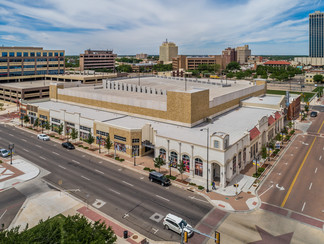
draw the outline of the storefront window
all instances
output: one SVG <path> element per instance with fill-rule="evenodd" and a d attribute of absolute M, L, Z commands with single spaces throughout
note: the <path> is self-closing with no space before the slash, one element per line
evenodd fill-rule
<path fill-rule="evenodd" d="M 184 154 L 182 157 L 182 160 L 185 166 L 185 168 L 186 172 L 190 172 L 190 157 L 189 156 Z"/>
<path fill-rule="evenodd" d="M 201 159 L 197 158 L 195 160 L 195 175 L 202 176 L 203 176 L 203 161 Z"/>
<path fill-rule="evenodd" d="M 89 133 L 87 132 L 80 131 L 80 138 L 84 140 L 88 139 Z"/>
<path fill-rule="evenodd" d="M 171 153 L 170 157 L 171 155 L 170 161 L 171 167 L 172 167 L 176 168 L 177 166 L 177 164 L 178 156 L 176 152 L 171 152 Z"/>
<path fill-rule="evenodd" d="M 118 151 L 126 153 L 126 145 L 124 144 L 115 142 L 115 149 Z"/>
<path fill-rule="evenodd" d="M 139 156 L 139 145 L 133 145 L 132 148 L 132 155 Z"/>
<path fill-rule="evenodd" d="M 159 155 L 162 159 L 166 160 L 166 150 L 162 148 L 159 150 Z"/>
<path fill-rule="evenodd" d="M 233 176 L 236 172 L 236 156 L 234 156 L 233 161 L 233 166 L 232 164 L 233 170 Z"/>

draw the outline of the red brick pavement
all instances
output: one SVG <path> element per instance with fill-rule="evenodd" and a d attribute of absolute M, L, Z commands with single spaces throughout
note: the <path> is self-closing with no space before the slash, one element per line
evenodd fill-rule
<path fill-rule="evenodd" d="M 315 226 L 322 229 L 324 225 L 324 221 L 320 221 L 306 216 L 304 216 L 300 214 L 296 213 L 292 213 L 291 216 L 291 218 L 305 223 L 310 225 Z"/>
<path fill-rule="evenodd" d="M 285 216 L 287 216 L 288 212 L 289 211 L 278 207 L 277 207 L 263 203 L 262 203 L 260 207 L 261 209 L 269 211 Z"/>

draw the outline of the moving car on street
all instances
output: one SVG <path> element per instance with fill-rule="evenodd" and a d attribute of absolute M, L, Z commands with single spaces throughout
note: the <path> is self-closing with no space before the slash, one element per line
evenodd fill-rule
<path fill-rule="evenodd" d="M 10 151 L 6 149 L 2 149 L 4 148 L 0 149 L 0 154 L 2 157 L 6 157 L 10 156 Z"/>
<path fill-rule="evenodd" d="M 162 186 L 166 186 L 171 184 L 170 179 L 166 178 L 163 174 L 155 171 L 153 171 L 149 173 L 149 178 L 151 182 L 155 181 L 156 182 L 162 185 Z"/>
<path fill-rule="evenodd" d="M 50 137 L 48 135 L 44 134 L 41 134 L 37 135 L 37 138 L 42 140 L 45 141 L 49 141 L 50 139 Z"/>
<path fill-rule="evenodd" d="M 312 111 L 310 114 L 310 117 L 317 117 L 317 112 L 316 111 Z"/>
<path fill-rule="evenodd" d="M 63 144 L 62 142 L 62 146 L 65 148 L 70 149 L 75 149 L 74 145 L 72 143 L 68 142 L 64 142 Z"/>
<path fill-rule="evenodd" d="M 177 233 L 180 234 L 182 233 L 182 230 L 188 233 L 188 237 L 190 237 L 193 235 L 192 226 L 190 225 L 184 220 L 183 219 L 172 214 L 167 214 L 163 221 L 163 224 L 164 228 L 168 230 L 168 229 L 172 230 Z"/>

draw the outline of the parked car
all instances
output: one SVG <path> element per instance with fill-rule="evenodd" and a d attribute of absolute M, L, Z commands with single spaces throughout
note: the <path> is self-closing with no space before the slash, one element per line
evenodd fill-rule
<path fill-rule="evenodd" d="M 317 112 L 316 111 L 312 111 L 310 114 L 310 117 L 317 117 Z"/>
<path fill-rule="evenodd" d="M 0 149 L 0 154 L 2 157 L 6 157 L 10 156 L 10 151 L 6 149 Z"/>
<path fill-rule="evenodd" d="M 149 173 L 149 178 L 152 183 L 153 181 L 158 183 L 162 185 L 162 186 L 166 186 L 171 184 L 171 183 L 170 179 L 166 178 L 163 174 L 155 171 L 153 171 Z"/>
<path fill-rule="evenodd" d="M 62 142 L 62 146 L 65 148 L 70 149 L 75 149 L 74 145 L 72 143 L 68 142 L 64 142 L 63 144 Z"/>
<path fill-rule="evenodd" d="M 190 237 L 193 235 L 192 226 L 190 225 L 184 220 L 183 219 L 172 214 L 167 214 L 163 221 L 163 224 L 164 228 L 168 230 L 168 229 L 172 230 L 177 233 L 180 234 L 182 233 L 182 230 L 188 233 L 188 237 Z"/>
<path fill-rule="evenodd" d="M 41 134 L 37 135 L 37 138 L 42 140 L 45 141 L 49 141 L 50 139 L 50 137 L 48 135 L 44 134 Z"/>

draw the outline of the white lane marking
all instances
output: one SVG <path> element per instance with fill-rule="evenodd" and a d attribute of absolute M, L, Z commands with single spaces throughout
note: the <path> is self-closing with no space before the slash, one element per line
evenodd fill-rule
<path fill-rule="evenodd" d="M 260 197 L 273 187 L 275 185 L 272 184 L 271 186 L 262 193 L 258 196 Z"/>
<path fill-rule="evenodd" d="M 95 169 L 95 171 L 99 173 L 103 174 L 105 173 L 99 170 Z"/>
<path fill-rule="evenodd" d="M 42 148 L 42 146 L 38 145 L 35 146 L 41 148 Z"/>
<path fill-rule="evenodd" d="M 85 157 L 87 155 L 82 155 L 82 157 Z"/>
<path fill-rule="evenodd" d="M 74 160 L 71 161 L 78 164 L 80 164 L 78 161 Z"/>
<path fill-rule="evenodd" d="M 301 210 L 303 213 L 304 208 L 306 204 L 306 203 L 305 201 Z"/>
<path fill-rule="evenodd" d="M 311 190 L 312 184 L 313 183 L 310 183 L 309 190 Z"/>
<path fill-rule="evenodd" d="M 38 157 L 44 160 L 45 160 L 47 159 L 41 156 Z"/>
<path fill-rule="evenodd" d="M 119 168 L 118 171 L 121 171 L 123 169 Z"/>
<path fill-rule="evenodd" d="M 102 161 L 97 162 L 101 164 L 102 164 Z"/>
<path fill-rule="evenodd" d="M 159 229 L 152 228 L 154 234 L 156 234 L 157 233 Z"/>
<path fill-rule="evenodd" d="M 57 166 L 61 168 L 63 169 L 67 169 L 66 168 L 60 165 Z"/>
<path fill-rule="evenodd" d="M 58 155 L 59 155 L 59 153 L 53 152 L 51 153 Z"/>
<path fill-rule="evenodd" d="M 14 135 L 10 133 L 9 134 L 9 135 L 14 137 Z"/>
<path fill-rule="evenodd" d="M 322 154 L 319 158 L 320 161 L 322 158 Z"/>
<path fill-rule="evenodd" d="M 1 214 L 0 219 L 4 216 L 7 211 L 7 208 L 2 215 Z"/>
<path fill-rule="evenodd" d="M 110 188 L 109 190 L 119 195 L 120 195 L 120 193 Z"/>
<path fill-rule="evenodd" d="M 90 179 L 86 177 L 81 175 L 81 177 L 89 181 L 90 181 Z"/>
<path fill-rule="evenodd" d="M 135 186 L 134 185 L 125 181 L 121 181 L 124 183 L 131 186 Z"/>
<path fill-rule="evenodd" d="M 27 142 L 27 140 L 23 139 L 21 139 L 22 141 Z"/>
<path fill-rule="evenodd" d="M 209 202 L 205 200 L 199 199 L 193 196 L 188 196 L 189 198 L 199 201 L 207 203 L 209 203 Z"/>
<path fill-rule="evenodd" d="M 24 151 L 29 152 L 27 149 L 23 148 Z"/>
<path fill-rule="evenodd" d="M 145 177 L 140 177 L 141 180 L 145 179 L 143 178 Z"/>
<path fill-rule="evenodd" d="M 155 196 L 169 202 L 170 200 L 158 195 Z"/>
<path fill-rule="evenodd" d="M 318 168 L 315 169 L 315 173 L 316 175 L 317 171 Z"/>

